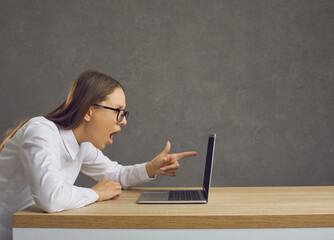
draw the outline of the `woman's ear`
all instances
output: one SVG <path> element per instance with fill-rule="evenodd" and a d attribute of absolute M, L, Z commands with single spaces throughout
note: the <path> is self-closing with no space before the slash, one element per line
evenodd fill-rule
<path fill-rule="evenodd" d="M 93 113 L 92 109 L 90 108 L 86 114 L 85 113 L 84 120 L 88 122 L 91 120 Z"/>

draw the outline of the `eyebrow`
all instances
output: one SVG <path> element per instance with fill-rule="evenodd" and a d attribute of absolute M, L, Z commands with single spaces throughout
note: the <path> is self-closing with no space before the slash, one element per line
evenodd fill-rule
<path fill-rule="evenodd" d="M 122 107 L 124 106 L 120 105 L 116 105 L 115 108 L 122 109 L 126 109 Z"/>

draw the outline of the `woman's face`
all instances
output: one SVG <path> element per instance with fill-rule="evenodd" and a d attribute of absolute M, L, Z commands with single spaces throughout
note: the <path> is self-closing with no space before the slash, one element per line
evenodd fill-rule
<path fill-rule="evenodd" d="M 127 124 L 126 118 L 124 117 L 121 122 L 117 122 L 117 111 L 112 110 L 103 108 L 96 106 L 92 106 L 90 110 L 91 110 L 91 114 L 90 119 L 87 123 L 85 131 L 87 134 L 86 136 L 93 145 L 99 149 L 104 149 L 107 144 L 113 144 L 113 135 L 121 131 L 121 127 Z M 107 97 L 104 101 L 97 103 L 100 105 L 112 108 L 123 110 L 125 109 L 126 105 L 125 95 L 122 89 L 118 87 L 110 94 Z M 122 113 L 120 111 L 120 116 Z"/>

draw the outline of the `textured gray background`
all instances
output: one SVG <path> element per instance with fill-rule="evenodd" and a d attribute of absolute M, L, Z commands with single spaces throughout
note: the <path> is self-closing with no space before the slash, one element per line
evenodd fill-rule
<path fill-rule="evenodd" d="M 174 178 L 160 177 L 149 186 L 201 186 L 208 132 L 217 132 L 217 141 L 213 180 L 213 186 L 326 185 L 334 185 L 334 47 L 334 1 L 314 0 L 291 0 L 223 1 L 219 0 L 165 1 L 90 1 L 86 0 L 76 1 L 35 1 L 1 0 L 0 5 L 0 107 L 1 111 L 0 126 L 1 133 L 27 116 L 37 115 L 50 111 L 63 101 L 72 83 L 78 74 L 88 68 L 95 68 L 116 78 L 125 86 L 130 117 L 128 123 L 120 134 L 115 137 L 115 143 L 104 150 L 105 154 L 123 164 L 132 164 L 150 160 L 163 149 L 167 140 L 172 142 L 172 152 L 195 150 L 201 154 L 197 157 L 182 160 L 178 176 Z M 92 186 L 95 182 L 81 174 L 77 183 L 84 186 Z"/>

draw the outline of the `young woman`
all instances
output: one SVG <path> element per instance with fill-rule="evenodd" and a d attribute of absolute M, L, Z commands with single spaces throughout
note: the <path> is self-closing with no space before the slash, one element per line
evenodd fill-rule
<path fill-rule="evenodd" d="M 5 139 L 0 148 L 0 233 L 1 239 L 11 239 L 12 217 L 13 213 L 34 204 L 48 212 L 55 212 L 82 207 L 94 202 L 118 198 L 122 192 L 122 188 L 126 189 L 134 185 L 148 182 L 157 175 L 175 176 L 179 165 L 178 160 L 182 158 L 197 155 L 197 152 L 186 152 L 175 154 L 169 154 L 171 144 L 167 142 L 165 149 L 151 161 L 131 166 L 123 166 L 107 158 L 101 151 L 108 144 L 113 144 L 113 136 L 121 131 L 121 127 L 126 125 L 129 114 L 125 109 L 126 105 L 124 91 L 120 83 L 106 75 L 92 70 L 88 70 L 80 75 L 74 83 L 65 102 L 53 111 L 45 115 L 28 119 L 22 123 Z M 80 171 L 94 178 L 98 183 L 92 188 L 77 187 L 73 185 Z"/>

